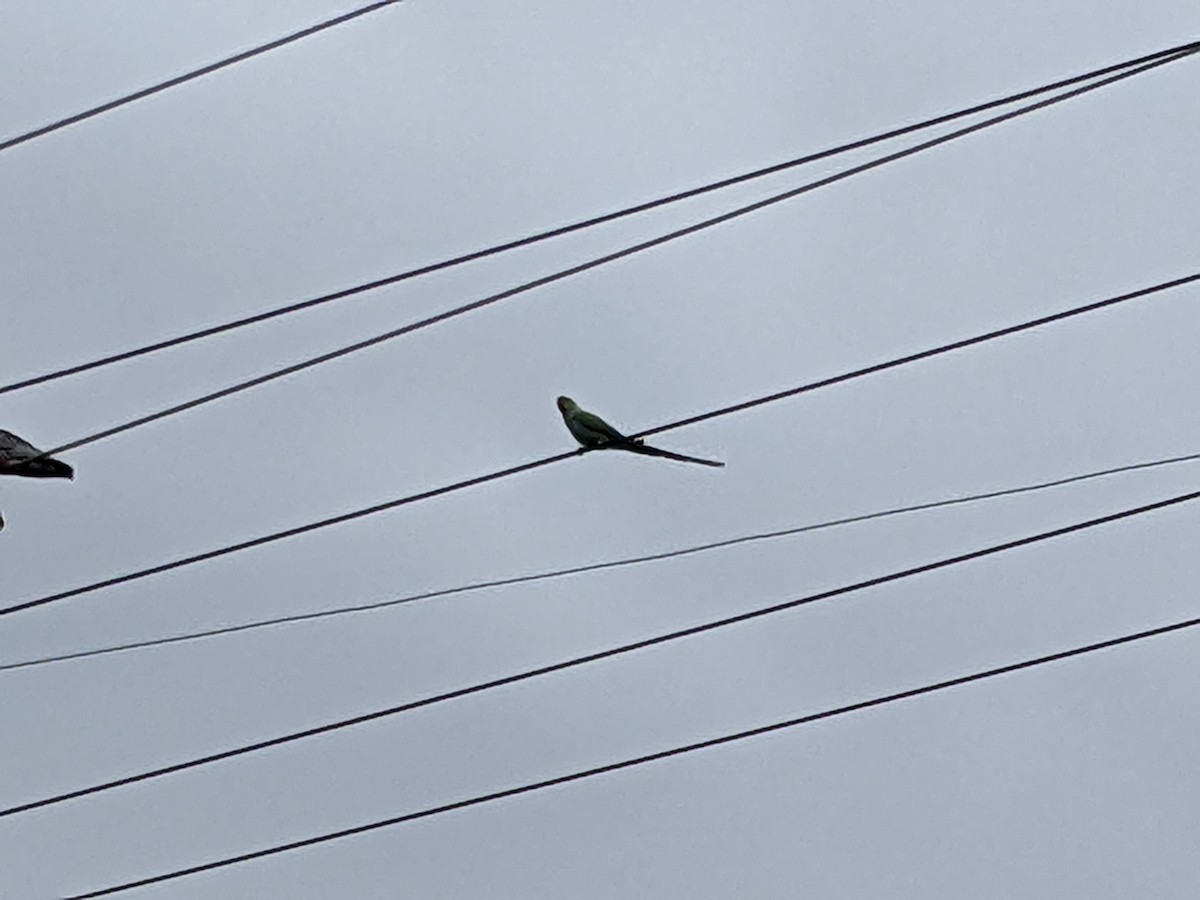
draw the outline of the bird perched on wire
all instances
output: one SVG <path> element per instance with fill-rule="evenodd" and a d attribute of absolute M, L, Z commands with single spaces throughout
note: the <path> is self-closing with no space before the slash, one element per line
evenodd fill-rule
<path fill-rule="evenodd" d="M 74 478 L 73 468 L 68 464 L 47 455 L 19 437 L 5 430 L 0 430 L 0 475 L 12 475 L 37 478 Z M 0 514 L 0 531 L 4 528 L 4 519 Z"/>
<path fill-rule="evenodd" d="M 646 445 L 641 439 L 628 437 L 596 415 L 583 410 L 570 398 L 561 395 L 557 400 L 557 406 L 569 431 L 584 449 L 617 449 L 639 454 L 716 467 L 724 467 L 723 462 L 688 456 Z"/>
<path fill-rule="evenodd" d="M 12 475 L 36 478 L 74 478 L 73 468 L 68 464 L 47 455 L 22 439 L 8 431 L 0 430 L 0 475 Z"/>

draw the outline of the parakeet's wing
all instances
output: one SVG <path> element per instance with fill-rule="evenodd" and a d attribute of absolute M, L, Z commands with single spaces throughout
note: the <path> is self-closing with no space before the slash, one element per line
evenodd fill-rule
<path fill-rule="evenodd" d="M 723 462 L 688 456 L 646 445 L 642 440 L 628 437 L 596 415 L 578 408 L 574 403 L 561 397 L 559 404 L 568 428 L 584 449 L 614 449 L 714 467 L 724 467 Z"/>
<path fill-rule="evenodd" d="M 627 439 L 624 435 L 597 415 L 580 409 L 573 417 L 580 430 L 593 436 L 597 439 L 601 439 L 616 443 L 623 442 Z"/>

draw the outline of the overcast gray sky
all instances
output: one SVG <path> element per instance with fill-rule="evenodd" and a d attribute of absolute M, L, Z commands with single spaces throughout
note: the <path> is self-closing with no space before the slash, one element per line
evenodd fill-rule
<path fill-rule="evenodd" d="M 1016 0 L 1012 2 L 447 2 L 414 0 L 0 155 L 0 383 L 383 275 L 1198 37 L 1200 10 L 1185 0 Z M 1188 60 L 709 231 L 222 402 L 68 453 L 76 481 L 0 484 L 0 606 L 571 448 L 553 401 L 562 392 L 631 431 L 1196 270 L 1200 214 L 1200 60 Z M 614 898 L 651 897 L 1192 898 L 1200 879 L 1196 635 L 1184 634 L 147 889 L 142 897 Z M 1200 450 L 1197 287 L 660 436 L 668 448 L 727 460 L 723 471 L 603 453 L 1 620 L 0 663 L 600 560 Z M 180 775 L 0 820 L 0 896 L 24 900 L 84 891 L 732 731 L 1193 615 L 1200 609 L 1197 509 L 1185 505 L 1103 529 Z M 0 673 L 0 806 L 16 803 L 444 690 L 1197 488 L 1200 463 L 664 562 L 152 650 Z M 837 161 L 220 338 L 0 398 L 0 425 L 46 447 L 515 284 L 866 158 Z M 4 3 L 0 33 L 0 137 L 12 135 L 350 8 L 324 0 L 56 2 Z"/>

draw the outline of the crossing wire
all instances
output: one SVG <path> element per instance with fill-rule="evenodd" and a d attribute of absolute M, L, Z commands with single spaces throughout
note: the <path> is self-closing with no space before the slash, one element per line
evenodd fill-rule
<path fill-rule="evenodd" d="M 0 609 L 2 616 L 98 591 L 350 521 L 564 461 L 588 451 L 580 448 L 520 464 L 439 487 L 231 544 L 218 548 L 17 603 Z M 637 439 L 749 409 L 1011 335 L 1200 281 L 1200 271 L 1151 286 L 889 360 L 661 425 L 632 435 Z"/>
<path fill-rule="evenodd" d="M 721 214 L 499 292 L 383 333 L 277 369 L 63 444 L 45 452 L 44 456 L 60 454 L 239 393 L 289 375 L 320 365 L 492 305 L 530 291 L 761 210 L 820 188 L 964 137 L 973 133 L 1087 93 L 1193 55 L 1198 47 L 1117 74 L 951 132 Z"/>
<path fill-rule="evenodd" d="M 16 136 L 0 141 L 1 152 L 177 86 L 340 25 L 404 0 L 382 0 L 318 23 L 293 33 L 134 92 Z"/>
<path fill-rule="evenodd" d="M 1009 674 L 1193 628 L 1200 624 L 1197 617 L 1039 656 L 939 681 L 796 717 L 546 779 L 459 800 L 380 820 L 211 861 L 73 896 L 68 900 L 84 900 L 118 893 L 361 834 L 529 793 L 749 739 Z"/>
<path fill-rule="evenodd" d="M 248 754 L 434 705 L 669 643 L 796 608 L 946 568 L 1196 500 L 1200 497 L 1199 490 L 998 544 L 817 593 L 676 630 L 492 680 L 460 688 L 388 708 L 374 711 L 124 777 L 9 807 L 0 811 L 0 817 L 21 813 Z"/>
<path fill-rule="evenodd" d="M 870 136 L 610 212 L 428 264 L 396 274 L 196 330 L 0 386 L 0 395 L 135 358 L 381 288 L 654 209 L 913 133 L 1169 56 L 1200 48 L 1200 42 L 1188 42 L 1147 55 L 1124 61 Z"/>
<path fill-rule="evenodd" d="M 495 579 L 359 604 L 288 615 L 157 638 L 128 642 L 105 647 L 0 664 L 0 672 L 201 640 L 256 630 L 396 607 L 416 602 L 676 558 L 739 545 L 797 535 L 867 521 L 1044 490 L 1114 475 L 1200 460 L 1200 452 L 1166 458 L 1139 462 L 1036 483 L 882 510 L 783 529 L 737 536 L 677 549 L 505 578 Z"/>

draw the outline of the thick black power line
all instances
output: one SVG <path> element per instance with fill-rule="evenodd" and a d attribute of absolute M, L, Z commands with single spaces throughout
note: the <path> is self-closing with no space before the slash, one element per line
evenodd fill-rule
<path fill-rule="evenodd" d="M 788 528 L 737 536 L 677 549 L 511 577 L 482 581 L 405 596 L 341 607 L 288 615 L 158 638 L 129 642 L 106 647 L 1 664 L 0 672 L 21 669 L 58 662 L 73 661 L 124 652 L 235 634 L 259 629 L 313 621 L 355 613 L 379 610 L 437 598 L 564 577 L 680 557 L 749 543 L 797 535 L 861 522 L 1044 490 L 1119 474 L 1200 460 L 1200 452 L 1166 458 L 1144 461 L 1036 483 L 893 508 Z"/>
<path fill-rule="evenodd" d="M 385 819 L 212 861 L 73 896 L 69 900 L 100 897 L 266 857 L 454 811 L 651 763 L 881 706 L 1020 671 L 1196 627 L 1200 622 L 1197 617 L 1039 656 L 848 704 L 737 732 L 727 734 L 539 781 L 475 796 Z"/>
<path fill-rule="evenodd" d="M 636 434 L 636 438 L 651 436 L 667 430 L 688 426 L 794 396 L 837 384 L 979 344 L 1146 296 L 1157 292 L 1191 283 L 1200 278 L 1200 273 L 1193 274 L 1128 293 L 990 332 L 845 373 L 797 387 L 784 390 L 679 420 Z"/>
<path fill-rule="evenodd" d="M 28 811 L 175 773 L 419 709 L 672 642 L 799 607 L 938 570 L 1199 499 L 1200 490 L 1125 510 L 868 579 L 851 584 L 691 626 L 469 686 L 257 742 L 13 806 L 0 810 L 0 817 Z"/>
<path fill-rule="evenodd" d="M 536 289 L 761 210 L 820 188 L 964 137 L 973 133 L 1050 106 L 1193 55 L 1198 50 L 1192 49 L 1117 74 L 951 132 L 763 199 L 604 255 L 354 343 L 268 372 L 192 399 L 125 422 L 55 447 L 43 455 L 56 455 L 155 422 L 377 345 L 489 306 Z"/>
<path fill-rule="evenodd" d="M 352 11 L 318 23 L 293 33 L 134 92 L 8 139 L 0 140 L 0 152 L 169 89 L 345 23 L 403 0 L 381 0 Z"/>
<path fill-rule="evenodd" d="M 575 222 L 318 296 L 203 328 L 106 356 L 0 386 L 0 395 L 138 357 L 377 289 L 616 220 L 824 159 L 973 115 L 1169 56 L 1200 48 L 1200 42 L 1190 42 L 1040 86 L 795 158 Z"/>
<path fill-rule="evenodd" d="M 317 530 L 538 468 L 581 455 L 585 450 L 579 449 L 531 461 L 436 488 L 250 539 L 51 594 L 20 602 L 0 609 L 1 616 L 86 594 Z M 741 411 L 968 347 L 1154 294 L 1200 280 L 1199 272 L 1148 287 L 1087 304 L 837 375 L 665 424 L 637 433 L 632 437 L 643 437 Z"/>

